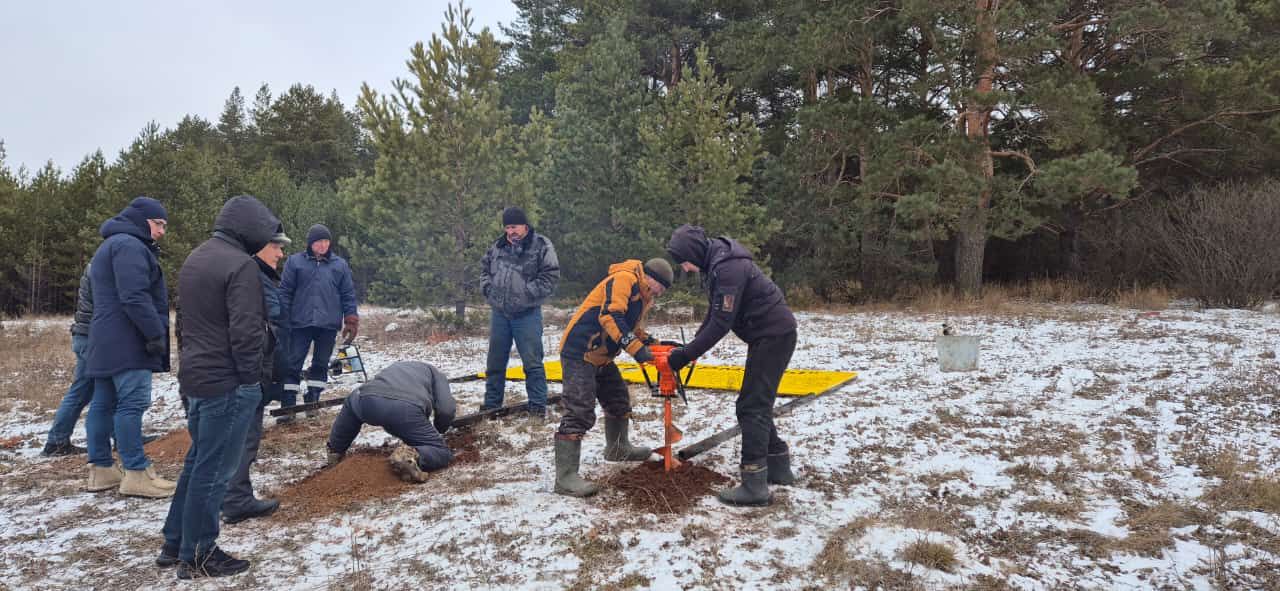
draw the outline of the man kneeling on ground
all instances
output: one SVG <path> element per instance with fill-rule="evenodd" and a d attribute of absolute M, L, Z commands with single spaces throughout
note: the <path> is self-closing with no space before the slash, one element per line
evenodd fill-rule
<path fill-rule="evenodd" d="M 340 462 L 364 424 L 379 426 L 404 442 L 390 456 L 391 468 L 405 481 L 426 482 L 427 472 L 445 468 L 454 457 L 441 435 L 451 427 L 457 409 L 447 377 L 431 364 L 415 361 L 400 361 L 392 364 L 349 395 L 332 427 L 328 442 L 328 465 L 333 466 Z"/>

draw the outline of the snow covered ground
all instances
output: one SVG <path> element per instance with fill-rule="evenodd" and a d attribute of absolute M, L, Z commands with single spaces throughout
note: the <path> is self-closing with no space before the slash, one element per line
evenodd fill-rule
<path fill-rule="evenodd" d="M 256 562 L 248 574 L 200 584 L 201 588 L 722 589 L 943 588 L 1016 589 L 1280 588 L 1280 404 L 1275 351 L 1280 321 L 1274 312 L 1169 310 L 1151 313 L 1093 305 L 1025 305 L 1010 313 L 950 315 L 901 312 L 804 313 L 792 367 L 860 371 L 857 380 L 778 421 L 780 434 L 790 442 L 800 479 L 794 487 L 774 487 L 775 505 L 761 509 L 729 508 L 709 497 L 683 516 L 655 516 L 624 509 L 615 490 L 585 501 L 554 495 L 551 444 L 555 426 L 506 419 L 477 428 L 493 445 L 478 463 L 455 466 L 395 499 L 366 503 L 350 511 L 295 523 L 269 519 L 223 527 L 220 543 L 230 552 Z M 177 588 L 173 573 L 151 566 L 168 503 L 81 492 L 84 466 L 39 457 L 52 410 L 20 406 L 0 419 L 0 440 L 18 437 L 24 442 L 0 455 L 0 588 Z M 382 327 L 412 323 L 416 315 L 366 317 L 364 355 L 372 371 L 400 358 L 430 361 L 454 376 L 482 369 L 486 340 L 472 337 L 429 343 L 392 342 Z M 677 419 L 688 443 L 735 424 L 732 392 L 694 391 Z M 260 460 L 254 476 L 261 493 L 271 494 L 308 475 L 324 462 L 323 439 L 312 446 Z M 944 320 L 984 340 L 978 372 L 940 373 L 933 337 Z M 159 433 L 183 426 L 173 376 L 160 377 L 145 430 Z M 658 405 L 636 386 L 636 443 L 658 443 L 661 429 Z M 600 479 L 627 466 L 603 462 L 600 425 L 583 445 L 583 475 Z M 736 439 L 698 458 L 697 463 L 737 479 Z M 730 336 L 703 361 L 741 365 L 746 346 Z M 484 384 L 472 383 L 455 387 L 463 413 L 478 407 Z M 561 324 L 549 319 L 545 346 L 553 358 Z M 356 445 L 383 443 L 385 433 L 367 428 Z M 679 325 L 655 326 L 659 337 L 678 337 Z M 522 384 L 508 384 L 508 401 L 524 398 Z M 61 322 L 31 330 L 64 330 Z"/>

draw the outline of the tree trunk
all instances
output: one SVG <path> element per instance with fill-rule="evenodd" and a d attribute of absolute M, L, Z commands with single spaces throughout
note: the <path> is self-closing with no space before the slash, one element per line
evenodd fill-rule
<path fill-rule="evenodd" d="M 987 216 L 991 203 L 994 172 L 989 133 L 991 109 L 988 101 L 980 97 L 967 107 L 961 120 L 967 138 L 976 144 L 977 154 L 975 165 L 983 177 L 982 189 L 968 218 L 960 220 L 956 232 L 956 263 L 957 285 L 963 294 L 976 297 L 981 291 L 984 252 L 987 238 Z M 976 19 L 977 81 L 974 95 L 981 97 L 992 93 L 997 53 L 994 6 L 999 4 L 994 0 L 976 0 Z"/>

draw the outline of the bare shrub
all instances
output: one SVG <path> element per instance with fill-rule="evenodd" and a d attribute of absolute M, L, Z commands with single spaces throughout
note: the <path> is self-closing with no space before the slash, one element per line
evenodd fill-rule
<path fill-rule="evenodd" d="M 1280 180 L 1270 179 L 1260 182 L 1229 182 L 1213 187 L 1201 188 L 1172 198 L 1151 212 L 1155 205 L 1147 205 L 1152 244 L 1166 273 L 1190 296 L 1206 307 L 1248 308 L 1256 306 L 1273 294 L 1280 282 L 1280 234 L 1275 229 L 1280 226 Z"/>

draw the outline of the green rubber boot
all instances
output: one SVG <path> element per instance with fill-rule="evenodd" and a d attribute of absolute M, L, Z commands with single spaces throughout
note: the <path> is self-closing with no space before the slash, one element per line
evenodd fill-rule
<path fill-rule="evenodd" d="M 720 491 L 717 496 L 721 502 L 731 505 L 746 506 L 766 506 L 772 502 L 772 497 L 768 489 L 768 470 L 766 466 L 758 464 L 746 464 L 741 466 L 740 476 L 741 484 L 737 487 Z"/>
<path fill-rule="evenodd" d="M 581 436 L 564 436 L 557 433 L 555 441 L 555 461 L 556 477 L 554 491 L 559 494 L 576 497 L 589 497 L 599 492 L 599 486 L 583 479 L 578 475 L 580 459 Z"/>
<path fill-rule="evenodd" d="M 604 421 L 606 440 L 606 446 L 604 452 L 604 458 L 608 461 L 645 461 L 652 455 L 652 449 L 635 447 L 629 443 L 629 416 L 614 417 L 605 415 Z"/>

